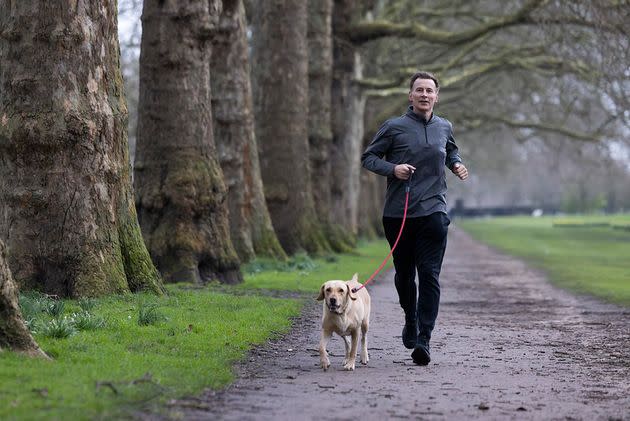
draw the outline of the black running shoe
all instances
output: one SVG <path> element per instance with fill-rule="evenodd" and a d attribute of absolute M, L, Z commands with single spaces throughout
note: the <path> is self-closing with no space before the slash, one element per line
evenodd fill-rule
<path fill-rule="evenodd" d="M 414 362 L 419 365 L 428 365 L 431 359 L 430 356 L 429 345 L 424 341 L 418 341 L 411 355 Z"/>

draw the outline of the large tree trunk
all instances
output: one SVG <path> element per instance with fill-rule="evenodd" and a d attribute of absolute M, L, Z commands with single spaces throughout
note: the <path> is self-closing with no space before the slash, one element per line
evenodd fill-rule
<path fill-rule="evenodd" d="M 5 261 L 6 256 L 4 243 L 0 240 L 0 352 L 5 348 L 24 353 L 28 355 L 47 357 L 39 347 L 31 335 L 22 318 L 18 303 L 18 298 L 17 289 L 14 283 L 8 266 Z"/>
<path fill-rule="evenodd" d="M 230 239 L 225 186 L 213 138 L 210 85 L 211 38 L 216 30 L 221 3 L 216 0 L 208 2 L 181 2 L 174 0 L 145 1 L 142 16 L 143 26 L 140 61 L 140 90 L 137 147 L 135 166 L 136 200 L 141 227 L 152 257 L 166 282 L 188 282 L 199 283 L 217 280 L 227 283 L 234 283 L 242 280 L 239 270 L 239 261 Z"/>
<path fill-rule="evenodd" d="M 161 291 L 161 281 L 142 240 L 133 201 L 127 143 L 127 112 L 119 63 L 116 1 L 93 2 L 59 1 L 52 3 L 24 0 L 18 1 L 0 0 L 0 201 L 0 237 L 4 239 L 9 251 L 9 262 L 14 278 L 23 289 L 37 289 L 46 293 L 67 297 L 93 296 L 139 290 Z"/>
<path fill-rule="evenodd" d="M 384 230 L 382 224 L 382 217 L 386 186 L 386 178 L 361 168 L 360 179 L 360 187 L 359 200 L 358 235 L 363 238 L 374 239 L 380 236 L 384 236 Z M 373 98 L 368 98 L 366 102 L 366 109 L 364 115 L 364 134 L 362 144 L 362 150 L 365 150 L 370 143 L 378 129 L 384 120 L 390 118 L 400 111 L 404 109 L 404 105 L 400 106 L 399 101 L 393 101 L 398 107 L 390 111 L 391 105 L 388 107 L 388 101 L 377 100 Z"/>
<path fill-rule="evenodd" d="M 308 21 L 308 46 L 309 60 L 308 64 L 309 86 L 309 111 L 308 115 L 309 147 L 311 167 L 311 179 L 316 212 L 320 223 L 330 244 L 334 251 L 350 251 L 353 244 L 340 226 L 331 222 L 332 206 L 331 187 L 333 183 L 331 169 L 330 153 L 332 146 L 331 105 L 332 71 L 332 55 L 333 51 L 332 34 L 332 14 L 333 4 L 332 0 L 309 0 Z"/>
<path fill-rule="evenodd" d="M 239 256 L 244 261 L 248 261 L 257 255 L 285 259 L 286 256 L 275 234 L 265 200 L 254 128 L 252 95 L 250 79 L 246 19 L 242 0 L 225 0 L 223 4 L 223 10 L 216 35 L 212 38 L 211 77 L 214 136 L 216 140 L 220 161 L 228 191 L 228 202 L 231 236 Z"/>
<path fill-rule="evenodd" d="M 256 6 L 253 20 L 254 34 L 254 67 L 256 131 L 261 148 L 261 167 L 267 202 L 276 232 L 284 249 L 291 254 L 302 249 L 312 252 L 320 252 L 329 248 L 316 216 L 312 192 L 308 137 L 308 68 L 307 45 L 307 3 L 300 0 L 271 1 L 265 0 Z"/>
<path fill-rule="evenodd" d="M 357 48 L 353 46 L 348 37 L 350 24 L 360 16 L 359 4 L 353 0 L 340 0 L 335 2 L 333 14 L 333 37 L 334 41 L 333 70 L 332 106 L 335 111 L 333 115 L 333 135 L 332 176 L 335 181 L 332 192 L 332 200 L 333 220 L 342 225 L 344 229 L 356 235 L 358 231 L 358 215 L 360 180 L 360 162 L 364 125 L 365 98 L 359 86 L 352 82 L 356 79 L 360 79 L 362 75 L 361 57 Z"/>

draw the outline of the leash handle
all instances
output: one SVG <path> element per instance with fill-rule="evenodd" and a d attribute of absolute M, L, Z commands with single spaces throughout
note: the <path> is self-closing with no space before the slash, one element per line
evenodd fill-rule
<path fill-rule="evenodd" d="M 412 173 L 409 178 L 406 185 L 406 194 L 404 210 L 403 218 L 399 232 L 396 240 L 389 253 L 382 263 L 370 277 L 367 281 L 358 288 L 353 288 L 351 292 L 355 293 L 364 287 L 373 280 L 373 279 L 382 269 L 392 255 L 402 235 L 403 230 L 405 223 L 407 214 L 409 197 L 410 193 L 410 184 Z"/>

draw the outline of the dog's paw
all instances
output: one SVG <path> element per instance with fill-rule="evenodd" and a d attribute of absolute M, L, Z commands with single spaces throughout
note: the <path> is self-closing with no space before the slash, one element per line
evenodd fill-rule
<path fill-rule="evenodd" d="M 330 366 L 330 361 L 328 358 L 324 360 L 321 360 L 321 365 L 324 371 L 326 371 Z"/>
<path fill-rule="evenodd" d="M 355 369 L 355 362 L 349 362 L 345 364 L 344 363 L 343 369 L 347 371 L 354 371 Z"/>
<path fill-rule="evenodd" d="M 360 358 L 361 363 L 365 365 L 368 364 L 369 360 L 369 357 L 367 353 L 363 354 L 365 355 L 361 355 L 361 360 Z"/>

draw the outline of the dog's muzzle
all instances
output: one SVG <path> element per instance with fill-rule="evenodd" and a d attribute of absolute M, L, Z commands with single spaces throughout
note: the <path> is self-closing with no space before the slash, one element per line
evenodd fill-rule
<path fill-rule="evenodd" d="M 341 306 L 337 304 L 332 304 L 327 302 L 326 304 L 329 311 L 333 313 L 340 314 L 342 313 L 341 308 Z"/>

